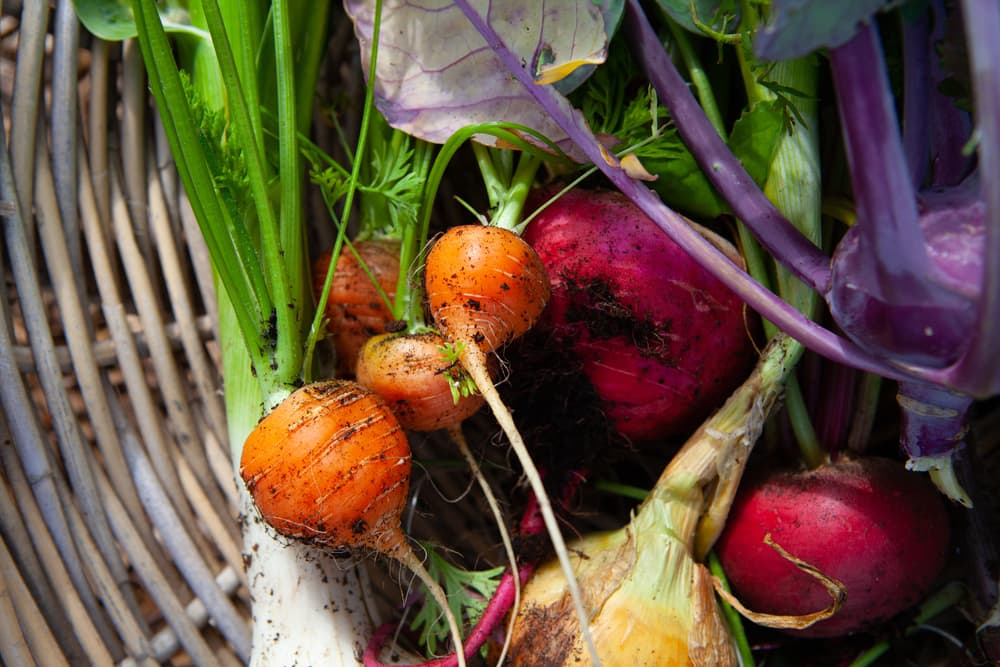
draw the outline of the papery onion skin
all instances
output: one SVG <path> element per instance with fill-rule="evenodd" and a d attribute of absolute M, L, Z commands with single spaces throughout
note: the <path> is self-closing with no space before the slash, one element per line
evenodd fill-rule
<path fill-rule="evenodd" d="M 647 531 L 648 525 L 637 534 L 631 526 L 612 532 L 591 534 L 570 545 L 574 566 L 587 606 L 595 613 L 589 627 L 604 667 L 724 667 L 737 664 L 732 642 L 717 607 L 708 577 L 675 535 L 663 530 Z M 592 664 L 580 636 L 579 627 L 565 588 L 565 580 L 556 562 L 548 563 L 539 569 L 525 587 L 509 654 L 513 664 L 525 667 L 566 667 Z"/>

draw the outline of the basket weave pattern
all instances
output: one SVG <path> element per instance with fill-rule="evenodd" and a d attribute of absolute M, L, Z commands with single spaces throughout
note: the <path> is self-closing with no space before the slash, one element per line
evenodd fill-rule
<path fill-rule="evenodd" d="M 186 205 L 148 94 L 137 44 L 107 44 L 84 36 L 70 1 L 4 3 L 0 18 L 3 142 L 0 158 L 4 288 L 0 324 L 0 457 L 0 661 L 8 665 L 241 664 L 249 657 L 250 636 L 235 487 L 226 434 L 215 333 L 213 278 L 196 224 Z"/>

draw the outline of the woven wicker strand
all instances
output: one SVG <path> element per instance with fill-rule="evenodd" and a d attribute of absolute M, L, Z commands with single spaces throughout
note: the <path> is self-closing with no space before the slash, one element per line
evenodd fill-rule
<path fill-rule="evenodd" d="M 0 259 L 7 286 L 0 307 L 0 399 L 4 430 L 0 503 L 0 657 L 8 665 L 240 665 L 250 653 L 249 613 L 237 510 L 238 497 L 229 456 L 215 332 L 215 305 L 211 270 L 150 102 L 140 54 L 135 44 L 111 45 L 82 35 L 71 0 L 4 4 L 16 17 L 16 52 L 2 65 L 15 76 L 4 83 L 0 119 L 0 191 L 5 253 Z"/>

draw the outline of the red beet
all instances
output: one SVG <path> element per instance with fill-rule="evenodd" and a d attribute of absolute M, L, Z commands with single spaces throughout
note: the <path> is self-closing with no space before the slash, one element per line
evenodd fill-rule
<path fill-rule="evenodd" d="M 757 479 L 748 478 L 740 490 L 716 549 L 735 594 L 751 610 L 768 613 L 798 615 L 826 608 L 832 600 L 819 582 L 793 565 L 763 541 L 766 534 L 789 553 L 843 583 L 847 589 L 846 602 L 837 614 L 795 634 L 813 637 L 843 636 L 869 628 L 915 605 L 926 596 L 947 561 L 950 540 L 949 517 L 944 500 L 927 478 L 907 471 L 900 463 L 884 458 L 871 457 L 854 460 L 843 460 L 809 471 L 778 471 Z"/>
<path fill-rule="evenodd" d="M 574 190 L 559 198 L 528 225 L 523 237 L 535 248 L 549 273 L 553 293 L 541 325 L 549 328 L 557 343 L 569 347 L 579 359 L 608 416 L 620 433 L 635 441 L 648 441 L 685 433 L 722 402 L 747 375 L 756 356 L 750 333 L 755 317 L 735 295 L 694 261 L 645 215 L 619 192 Z"/>

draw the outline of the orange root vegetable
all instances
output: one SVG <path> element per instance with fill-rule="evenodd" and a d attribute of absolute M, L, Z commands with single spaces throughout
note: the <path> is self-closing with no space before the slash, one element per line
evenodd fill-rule
<path fill-rule="evenodd" d="M 534 250 L 515 233 L 496 227 L 477 225 L 465 225 L 450 229 L 435 242 L 428 255 L 425 269 L 426 293 L 433 318 L 446 338 L 452 341 L 473 342 L 486 352 L 493 351 L 512 339 L 528 331 L 540 316 L 551 294 L 551 289 L 546 270 Z"/>
<path fill-rule="evenodd" d="M 411 453 L 406 434 L 383 400 L 354 381 L 333 380 L 309 384 L 295 391 L 258 423 L 244 443 L 239 472 L 264 520 L 280 534 L 324 548 L 338 550 L 363 548 L 384 554 L 400 562 L 422 580 L 446 614 L 456 648 L 462 646 L 461 633 L 442 590 L 416 556 L 401 527 L 401 515 L 407 499 L 411 467 Z M 459 649 L 460 664 L 464 665 L 464 657 Z"/>
<path fill-rule="evenodd" d="M 437 327 L 458 352 L 461 363 L 474 381 L 508 440 L 523 469 L 525 477 L 536 497 L 541 515 L 554 550 L 565 575 L 576 615 L 583 629 L 583 641 L 595 664 L 601 664 L 586 621 L 589 616 L 573 572 L 568 551 L 539 472 L 530 455 L 507 407 L 499 396 L 488 370 L 488 355 L 509 341 L 525 333 L 538 321 L 552 293 L 546 270 L 536 252 L 516 234 L 503 228 L 477 225 L 452 227 L 436 240 L 428 253 L 425 265 L 425 288 L 431 313 Z"/>
<path fill-rule="evenodd" d="M 352 377 L 360 348 L 368 338 L 384 332 L 393 319 L 389 304 L 394 297 L 400 269 L 399 260 L 399 243 L 392 241 L 369 240 L 355 243 L 354 248 L 358 256 L 345 247 L 338 257 L 325 309 L 330 334 L 337 356 L 337 374 L 343 377 Z M 317 297 L 322 293 L 333 251 L 328 251 L 314 262 L 312 278 L 314 293 Z"/>
<path fill-rule="evenodd" d="M 356 368 L 356 377 L 358 382 L 380 395 L 391 409 L 403 428 L 415 431 L 431 431 L 456 426 L 479 410 L 484 403 L 483 395 L 470 392 L 468 377 L 458 360 L 447 352 L 445 339 L 435 331 L 415 334 L 383 334 L 370 338 L 361 349 Z"/>

